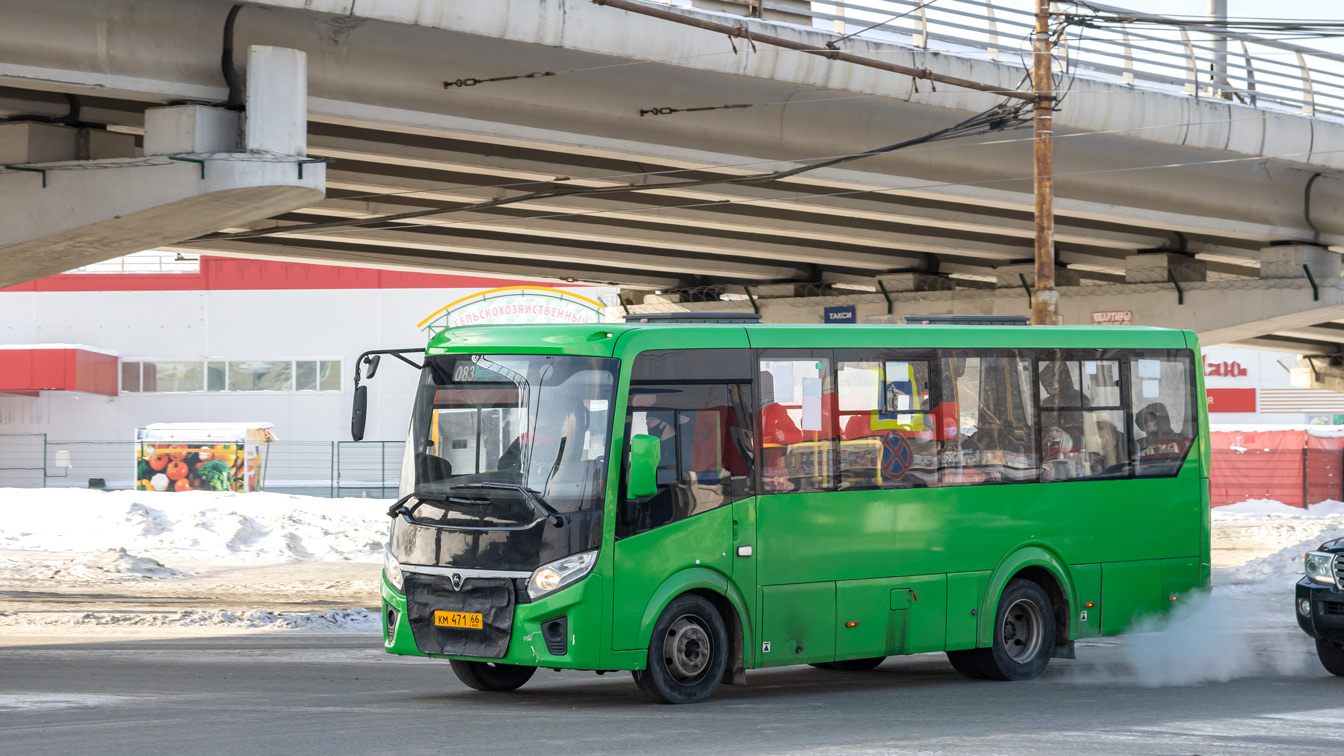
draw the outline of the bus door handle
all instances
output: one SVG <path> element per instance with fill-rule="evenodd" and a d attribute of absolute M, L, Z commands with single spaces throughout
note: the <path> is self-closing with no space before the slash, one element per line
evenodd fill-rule
<path fill-rule="evenodd" d="M 741 545 L 743 546 L 738 546 L 736 552 L 738 557 L 751 557 L 753 553 L 753 547 L 750 545 Z"/>

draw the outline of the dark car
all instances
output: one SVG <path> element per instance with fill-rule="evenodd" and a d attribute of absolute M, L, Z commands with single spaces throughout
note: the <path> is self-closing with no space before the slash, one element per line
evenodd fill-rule
<path fill-rule="evenodd" d="M 1318 657 L 1325 669 L 1337 676 L 1344 676 L 1344 537 L 1324 542 L 1317 550 L 1305 554 L 1305 575 L 1296 585 L 1296 613 L 1299 624 L 1305 632 L 1316 640 Z"/>

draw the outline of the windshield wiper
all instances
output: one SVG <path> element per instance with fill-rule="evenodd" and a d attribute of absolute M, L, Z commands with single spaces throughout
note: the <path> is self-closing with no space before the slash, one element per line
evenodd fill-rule
<path fill-rule="evenodd" d="M 480 483 L 465 484 L 453 487 L 454 489 L 467 488 L 479 488 L 503 490 L 514 490 L 519 492 L 523 495 L 524 501 L 536 511 L 544 516 L 551 518 L 553 524 L 558 528 L 564 526 L 564 520 L 561 514 L 544 500 L 538 493 L 525 486 L 518 484 L 495 482 L 478 482 Z"/>
<path fill-rule="evenodd" d="M 420 494 L 412 493 L 397 500 L 388 510 L 387 515 L 394 519 L 402 514 L 411 515 L 421 504 L 428 503 L 442 504 L 447 503 L 477 505 L 490 503 L 488 499 L 476 498 L 449 497 L 443 498 L 428 497 Z M 415 503 L 408 507 L 404 503 L 413 498 L 417 499 Z"/>

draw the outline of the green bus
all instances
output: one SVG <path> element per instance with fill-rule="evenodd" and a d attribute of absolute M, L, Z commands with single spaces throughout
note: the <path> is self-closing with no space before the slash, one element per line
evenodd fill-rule
<path fill-rule="evenodd" d="M 423 349 L 367 352 L 356 366 L 354 436 L 362 438 L 366 398 L 360 369 L 372 376 L 379 354 L 392 354 L 420 369 L 381 585 L 386 652 L 447 659 L 465 685 L 485 691 L 516 690 L 539 668 L 631 671 L 640 689 L 657 702 L 688 703 L 707 699 L 720 683 L 745 684 L 746 670 L 802 663 L 826 670 L 868 670 L 892 655 L 944 651 L 955 670 L 973 679 L 1020 680 L 1038 676 L 1052 657 L 1072 658 L 1075 639 L 1122 634 L 1140 617 L 1162 612 L 1193 591 L 1208 590 L 1210 574 L 1209 440 L 1197 339 L 1193 332 L 1141 327 L 1025 327 L 998 325 L 819 326 L 716 322 L 490 326 L 445 329 Z"/>

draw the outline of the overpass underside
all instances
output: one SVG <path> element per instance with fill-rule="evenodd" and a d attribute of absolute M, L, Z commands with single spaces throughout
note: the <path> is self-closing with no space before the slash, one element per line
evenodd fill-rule
<path fill-rule="evenodd" d="M 181 251 L 620 285 L 624 310 L 755 309 L 775 321 L 818 321 L 823 306 L 854 303 L 861 320 L 940 312 L 1027 314 L 1032 274 L 1031 130 L 1015 129 L 915 146 L 785 178 L 768 174 L 921 137 L 1004 102 L 1005 98 L 773 47 L 576 0 L 462 0 L 408 4 L 382 0 L 296 2 L 245 3 L 230 29 L 237 51 L 256 45 L 299 49 L 308 56 L 307 160 L 326 158 L 324 198 L 169 243 Z M 1056 118 L 1057 254 L 1065 322 L 1090 322 L 1093 312 L 1130 311 L 1136 323 L 1196 328 L 1208 342 L 1240 342 L 1313 353 L 1336 353 L 1344 343 L 1344 294 L 1336 245 L 1344 249 L 1344 124 L 1329 118 L 1087 77 L 1073 76 Z M 63 127 L 108 132 L 143 142 L 147 109 L 177 103 L 223 104 L 231 95 L 221 73 L 220 54 L 231 2 L 155 0 L 0 0 L 9 21 L 0 28 L 0 117 L 70 121 L 70 94 L 79 100 L 78 120 Z M 1018 90 L 1023 73 L 1015 54 L 992 60 L 856 37 L 844 43 L 854 53 Z M 834 31 L 685 9 L 690 16 L 823 46 Z"/>

